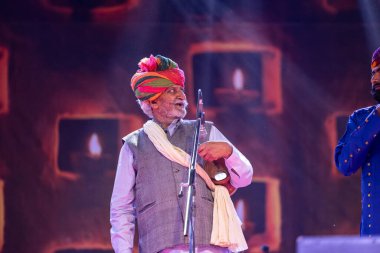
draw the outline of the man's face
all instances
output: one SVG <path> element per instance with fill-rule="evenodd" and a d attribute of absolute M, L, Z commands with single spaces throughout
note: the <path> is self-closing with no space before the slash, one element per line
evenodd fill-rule
<path fill-rule="evenodd" d="M 380 102 L 380 65 L 377 66 L 371 69 L 371 93 L 375 100 L 378 100 L 376 101 Z"/>
<path fill-rule="evenodd" d="M 173 85 L 166 90 L 162 95 L 155 100 L 151 102 L 153 113 L 155 119 L 162 123 L 170 124 L 173 120 L 177 119 L 181 119 L 185 117 L 187 113 L 186 108 L 188 104 L 186 98 L 183 87 L 177 85 Z"/>

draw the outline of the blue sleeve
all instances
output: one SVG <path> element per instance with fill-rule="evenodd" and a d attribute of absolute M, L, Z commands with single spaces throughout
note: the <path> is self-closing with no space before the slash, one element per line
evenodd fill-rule
<path fill-rule="evenodd" d="M 353 113 L 349 118 L 347 125 L 346 132 L 340 140 L 335 150 L 335 162 L 338 169 L 343 175 L 348 176 L 354 173 L 362 166 L 373 143 L 377 135 L 380 131 L 380 119 L 379 114 L 376 109 L 378 107 L 374 107 L 369 110 L 365 109 L 359 110 Z"/>

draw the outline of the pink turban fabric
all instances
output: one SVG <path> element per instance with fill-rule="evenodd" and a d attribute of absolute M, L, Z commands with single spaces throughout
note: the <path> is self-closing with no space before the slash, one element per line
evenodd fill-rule
<path fill-rule="evenodd" d="M 179 70 L 178 64 L 169 58 L 159 55 L 154 56 L 152 55 L 148 58 L 142 58 L 138 64 L 139 68 L 136 73 L 132 76 L 131 81 L 131 87 L 135 94 L 136 98 L 142 101 L 147 100 L 151 101 L 157 98 L 169 87 L 173 85 L 178 85 L 184 88 L 185 78 L 184 73 L 180 68 Z"/>

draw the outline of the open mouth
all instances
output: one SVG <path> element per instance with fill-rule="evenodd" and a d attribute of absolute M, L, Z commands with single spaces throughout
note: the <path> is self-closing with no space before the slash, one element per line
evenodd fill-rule
<path fill-rule="evenodd" d="M 181 108 L 182 109 L 187 107 L 187 101 L 185 101 L 179 100 L 181 101 L 177 101 L 173 104 L 178 108 Z"/>
<path fill-rule="evenodd" d="M 174 104 L 178 107 L 184 107 L 184 103 L 182 102 L 178 102 Z"/>

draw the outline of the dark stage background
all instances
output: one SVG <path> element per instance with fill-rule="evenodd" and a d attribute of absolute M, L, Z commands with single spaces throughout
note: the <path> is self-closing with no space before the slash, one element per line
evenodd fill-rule
<path fill-rule="evenodd" d="M 191 0 L 96 0 L 91 1 L 49 0 L 2 0 L 0 4 L 0 247 L 2 253 L 112 253 L 109 236 L 109 205 L 121 137 L 140 127 L 146 118 L 137 105 L 129 84 L 130 77 L 137 69 L 137 61 L 152 54 L 162 54 L 175 60 L 187 74 L 186 90 L 190 104 L 188 118 L 195 116 L 194 93 L 199 87 L 204 91 L 207 120 L 214 121 L 220 130 L 249 158 L 255 168 L 254 183 L 249 187 L 238 191 L 233 198 L 244 224 L 244 230 L 251 252 L 260 252 L 261 245 L 268 245 L 272 252 L 293 253 L 298 235 L 354 235 L 359 233 L 360 213 L 360 175 L 345 178 L 337 173 L 333 160 L 333 153 L 338 137 L 344 133 L 347 116 L 355 109 L 373 104 L 370 94 L 370 59 L 372 51 L 380 45 L 379 32 L 380 1 L 350 0 L 270 0 L 199 1 Z"/>

